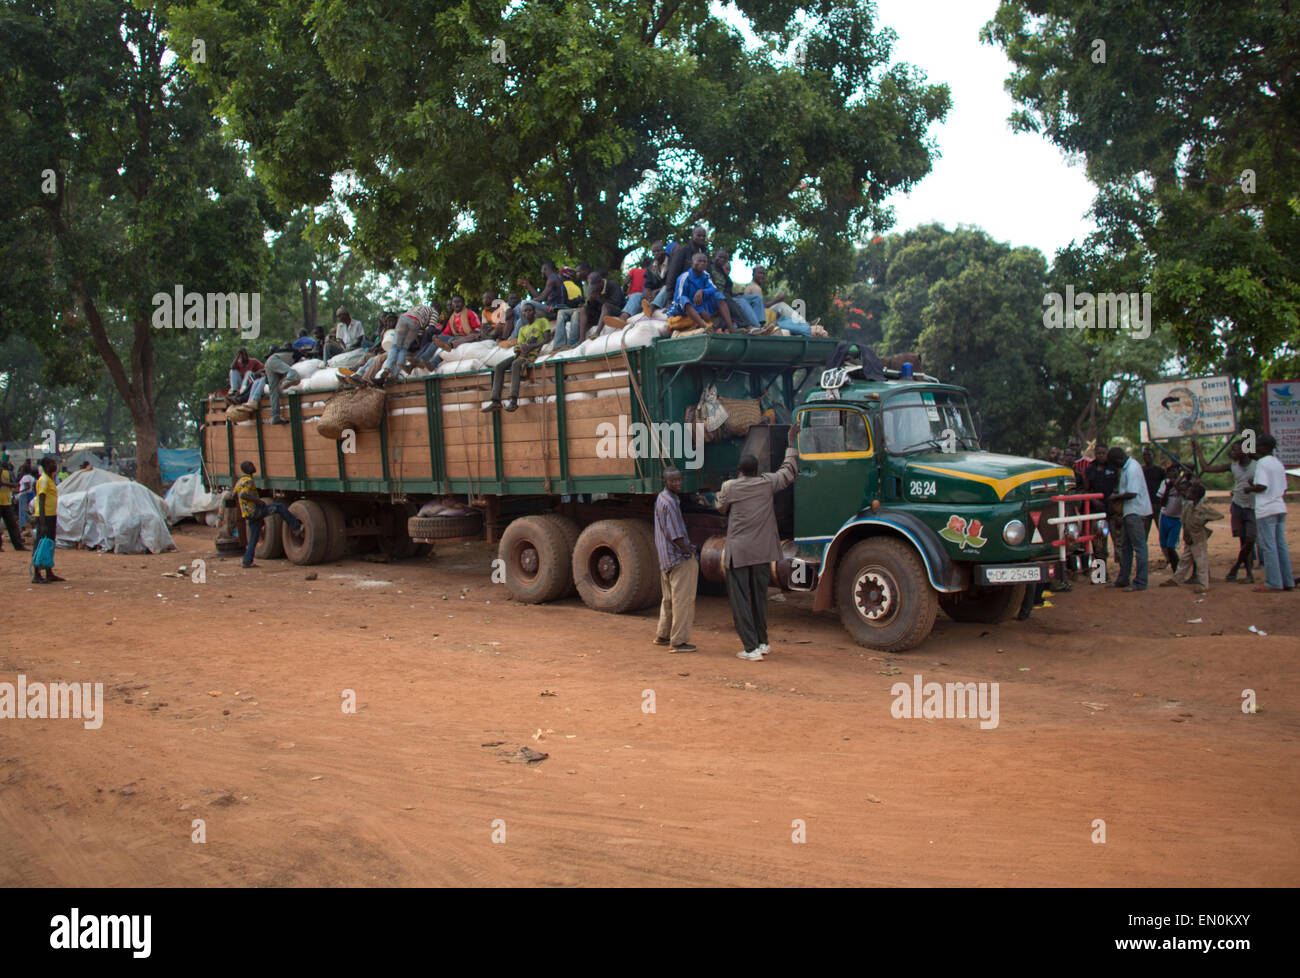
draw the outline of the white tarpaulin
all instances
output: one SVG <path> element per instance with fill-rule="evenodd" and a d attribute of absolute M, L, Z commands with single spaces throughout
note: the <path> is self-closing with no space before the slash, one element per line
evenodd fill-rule
<path fill-rule="evenodd" d="M 57 541 L 60 546 L 80 545 L 85 548 L 111 550 L 116 553 L 162 552 L 176 549 L 168 528 L 163 500 L 141 484 L 124 480 L 120 482 L 106 482 L 81 492 L 60 492 L 58 504 L 58 528 Z"/>
<path fill-rule="evenodd" d="M 164 500 L 164 507 L 168 524 L 174 524 L 193 516 L 202 522 L 204 514 L 218 511 L 220 502 L 219 496 L 206 491 L 203 487 L 201 476 L 195 473 L 189 473 L 177 479 L 168 490 Z"/>
<path fill-rule="evenodd" d="M 78 470 L 73 472 L 57 486 L 61 497 L 65 494 L 84 492 L 97 485 L 113 483 L 122 483 L 132 481 L 123 476 L 105 469 L 92 468 L 88 470 Z"/>

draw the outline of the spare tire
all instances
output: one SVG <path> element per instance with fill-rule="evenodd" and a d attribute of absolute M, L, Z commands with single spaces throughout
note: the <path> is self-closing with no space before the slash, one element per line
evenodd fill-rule
<path fill-rule="evenodd" d="M 264 520 L 255 552 L 258 559 L 282 559 L 284 555 L 282 536 L 283 518 L 277 513 L 268 513 Z M 270 498 L 263 497 L 263 504 L 273 502 Z"/>
<path fill-rule="evenodd" d="M 584 603 L 595 610 L 619 614 L 647 606 L 650 590 L 647 578 L 657 582 L 657 558 L 654 546 L 639 520 L 602 520 L 589 525 L 579 536 L 572 557 L 574 583 Z"/>
<path fill-rule="evenodd" d="M 290 512 L 303 524 L 304 532 L 300 540 L 292 534 L 286 522 L 282 528 L 282 538 L 284 551 L 289 560 L 298 565 L 310 565 L 322 563 L 329 550 L 329 526 L 326 515 L 319 503 L 308 498 L 293 502 L 289 507 Z"/>
<path fill-rule="evenodd" d="M 479 511 L 473 511 L 467 515 L 453 516 L 411 517 L 407 523 L 407 533 L 412 540 L 436 540 L 480 536 L 483 530 L 483 514 Z"/>
<path fill-rule="evenodd" d="M 538 604 L 551 601 L 564 595 L 572 585 L 572 549 L 566 549 L 569 541 L 564 527 L 556 520 L 541 516 L 528 516 L 513 520 L 506 528 L 499 545 L 498 556 L 504 562 L 506 587 L 514 599 L 523 603 Z"/>

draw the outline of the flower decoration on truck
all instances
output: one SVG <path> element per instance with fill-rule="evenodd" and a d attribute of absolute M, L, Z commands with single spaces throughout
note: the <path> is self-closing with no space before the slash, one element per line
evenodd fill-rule
<path fill-rule="evenodd" d="M 946 526 L 938 534 L 948 541 L 963 547 L 978 549 L 984 546 L 987 540 L 982 533 L 983 528 L 981 521 L 977 519 L 967 520 L 955 515 L 951 515 Z"/>

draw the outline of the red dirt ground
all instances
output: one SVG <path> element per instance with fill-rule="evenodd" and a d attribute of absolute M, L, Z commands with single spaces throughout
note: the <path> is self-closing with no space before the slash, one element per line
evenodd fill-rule
<path fill-rule="evenodd" d="M 808 596 L 785 595 L 772 602 L 772 658 L 759 664 L 740 661 L 724 598 L 700 598 L 693 656 L 651 647 L 654 611 L 616 618 L 587 610 L 575 597 L 551 606 L 519 606 L 490 581 L 490 547 L 445 544 L 434 558 L 384 566 L 355 559 L 307 569 L 276 560 L 248 572 L 212 551 L 213 530 L 190 525 L 177 533 L 178 554 L 134 557 L 60 551 L 56 562 L 68 585 L 30 586 L 23 554 L 0 554 L 1 680 L 104 682 L 105 723 L 93 732 L 76 720 L 0 719 L 0 886 L 747 885 L 1295 886 L 1300 880 L 1300 767 L 1295 763 L 1300 714 L 1300 592 L 1261 595 L 1221 580 L 1232 541 L 1224 527 L 1211 538 L 1216 578 L 1203 602 L 1186 587 L 1127 594 L 1081 583 L 1025 623 L 958 625 L 942 617 L 922 648 L 889 657 L 856 647 L 832 615 L 812 615 Z M 977 720 L 894 719 L 890 687 L 918 673 L 927 681 L 999 682 L 1000 725 L 981 731 Z M 199 556 L 207 560 L 207 584 L 163 575 Z M 500 755 L 524 746 L 550 754 L 532 765 Z M 1245 688 L 1256 691 L 1260 713 L 1241 712 Z M 344 690 L 356 691 L 357 713 L 342 712 Z M 806 824 L 806 844 L 792 842 L 795 819 Z M 1105 820 L 1106 843 L 1093 843 L 1095 819 Z M 203 819 L 206 843 L 192 842 L 194 819 Z M 654 691 L 655 713 L 642 712 L 644 691 Z"/>

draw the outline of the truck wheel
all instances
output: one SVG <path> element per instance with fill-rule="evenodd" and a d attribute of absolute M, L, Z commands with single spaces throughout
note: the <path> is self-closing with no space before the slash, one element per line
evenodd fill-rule
<path fill-rule="evenodd" d="M 563 547 L 565 574 L 567 582 L 565 589 L 558 597 L 566 597 L 576 592 L 572 574 L 572 555 L 575 549 L 581 530 L 577 523 L 570 517 L 559 514 L 549 513 L 537 517 L 552 523 L 558 527 L 564 536 L 564 547 Z"/>
<path fill-rule="evenodd" d="M 499 544 L 498 555 L 504 562 L 506 587 L 514 599 L 523 603 L 538 604 L 554 600 L 564 595 L 572 585 L 571 554 L 564 528 L 555 521 L 542 516 L 529 516 L 513 520 L 507 527 Z"/>
<path fill-rule="evenodd" d="M 979 588 L 955 594 L 943 594 L 938 597 L 939 605 L 948 616 L 957 622 L 991 624 L 1002 621 L 1018 611 L 1024 597 L 1025 585 Z"/>
<path fill-rule="evenodd" d="M 480 536 L 483 530 L 483 513 L 475 512 L 465 516 L 447 517 L 436 516 L 428 517 L 413 516 L 408 519 L 407 530 L 409 537 L 415 540 L 433 540 Z"/>
<path fill-rule="evenodd" d="M 624 520 L 623 522 L 629 525 L 642 534 L 645 540 L 646 551 L 650 557 L 650 565 L 647 573 L 643 575 L 642 590 L 633 609 L 641 609 L 659 602 L 662 596 L 659 574 L 658 556 L 654 540 L 654 530 L 651 522 L 640 520 Z"/>
<path fill-rule="evenodd" d="M 282 529 L 283 549 L 289 560 L 297 565 L 312 565 L 321 563 L 325 559 L 329 546 L 329 528 L 326 515 L 317 501 L 303 498 L 289 505 L 289 510 L 303 524 L 304 532 L 301 539 L 295 539 L 286 522 Z"/>
<path fill-rule="evenodd" d="M 348 539 L 346 531 L 346 518 L 342 509 L 336 502 L 324 501 L 319 504 L 325 516 L 327 529 L 327 550 L 324 560 L 331 562 L 342 559 L 347 554 L 348 544 Z"/>
<path fill-rule="evenodd" d="M 836 574 L 836 597 L 842 623 L 861 646 L 885 652 L 900 652 L 915 647 L 927 637 L 933 626 L 938 610 L 937 596 L 930 585 L 921 558 L 908 544 L 890 538 L 871 538 L 855 544 L 840 561 Z"/>
<path fill-rule="evenodd" d="M 645 607 L 648 590 L 647 576 L 653 580 L 657 567 L 655 550 L 636 520 L 602 520 L 589 525 L 579 536 L 572 557 L 573 578 L 579 594 L 585 604 L 595 610 L 613 613 L 621 613 Z"/>
<path fill-rule="evenodd" d="M 284 558 L 282 535 L 283 519 L 276 512 L 267 515 L 263 523 L 262 531 L 255 549 L 256 558 L 267 560 Z M 269 503 L 273 500 L 263 497 L 263 503 Z"/>

